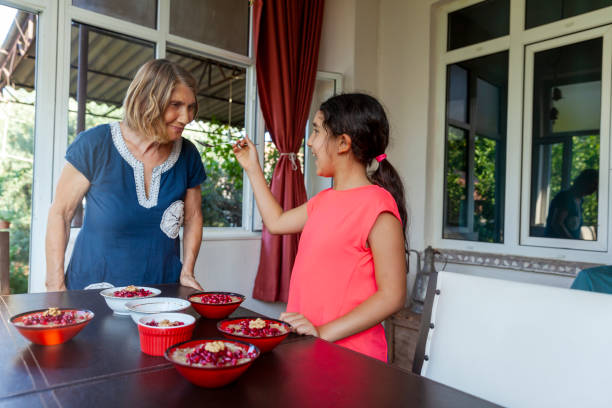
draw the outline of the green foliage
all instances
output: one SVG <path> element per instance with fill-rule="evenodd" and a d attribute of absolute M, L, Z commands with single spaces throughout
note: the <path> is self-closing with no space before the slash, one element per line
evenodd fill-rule
<path fill-rule="evenodd" d="M 467 216 L 473 217 L 473 230 L 465 233 L 481 242 L 501 242 L 501 237 L 498 230 L 497 223 L 503 220 L 496 220 L 496 193 L 498 178 L 496 162 L 498 142 L 492 139 L 476 135 L 474 142 L 474 159 L 473 174 L 470 178 L 473 183 L 473 193 L 474 211 L 472 215 L 467 215 L 468 205 L 468 187 L 466 181 L 468 176 L 467 161 L 467 141 L 464 131 L 449 126 L 447 145 L 446 199 L 447 225 L 457 227 L 467 227 Z"/>
<path fill-rule="evenodd" d="M 0 219 L 11 221 L 9 253 L 10 257 L 10 287 L 12 293 L 26 293 L 28 287 L 31 208 L 33 169 L 32 165 L 33 153 L 33 136 L 34 108 L 30 104 L 34 99 L 34 92 L 6 88 L 0 97 L 1 112 L 0 117 L 0 137 L 2 138 L 0 146 L 7 155 L 2 157 L 0 168 Z M 9 102 L 17 100 L 22 103 Z"/>
<path fill-rule="evenodd" d="M 196 124 L 203 130 L 199 132 L 186 130 L 184 136 L 192 140 L 200 152 L 208 178 L 202 185 L 202 210 L 205 227 L 241 227 L 242 220 L 243 170 L 235 158 L 231 146 L 225 142 L 236 140 L 235 136 L 242 135 L 243 129 L 230 128 L 227 124 L 223 124 L 213 120 L 212 122 Z M 213 147 L 205 147 L 196 142 L 199 140 Z"/>
<path fill-rule="evenodd" d="M 475 191 L 474 196 L 474 230 L 478 232 L 478 240 L 484 242 L 500 242 L 501 238 L 498 233 L 496 222 L 500 222 L 503 220 L 496 220 L 496 187 L 499 177 L 496 171 L 497 141 L 485 137 L 475 136 L 474 166 L 475 180 L 474 187 Z"/>
<path fill-rule="evenodd" d="M 466 226 L 465 215 L 467 199 L 466 181 L 467 169 L 467 155 L 466 157 L 467 142 L 464 133 L 460 130 L 449 126 L 447 146 L 447 172 L 446 176 L 447 212 L 447 224 L 454 226 Z"/>
<path fill-rule="evenodd" d="M 572 137 L 572 155 L 571 180 L 574 180 L 584 169 L 599 169 L 599 159 L 600 139 L 600 135 L 590 135 L 592 136 Z M 597 226 L 598 210 L 598 194 L 595 193 L 585 197 L 582 205 L 583 213 L 583 225 L 590 226 Z"/>

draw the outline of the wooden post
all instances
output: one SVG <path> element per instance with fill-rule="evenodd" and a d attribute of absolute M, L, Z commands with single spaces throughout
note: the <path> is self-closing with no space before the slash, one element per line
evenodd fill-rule
<path fill-rule="evenodd" d="M 9 268 L 10 264 L 9 243 L 9 231 L 0 231 L 0 295 L 6 295 L 10 294 L 10 289 Z"/>
<path fill-rule="evenodd" d="M 88 27 L 83 24 L 79 24 L 79 34 L 78 38 L 79 44 L 78 65 L 77 88 L 77 124 L 76 133 L 78 134 L 85 130 L 86 116 L 87 88 L 88 60 L 88 44 L 89 34 Z M 83 222 L 83 206 L 81 201 L 77 206 L 71 224 L 74 227 L 81 227 Z"/>

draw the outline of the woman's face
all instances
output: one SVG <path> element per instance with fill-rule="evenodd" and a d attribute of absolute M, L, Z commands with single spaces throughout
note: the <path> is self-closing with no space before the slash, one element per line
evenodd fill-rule
<path fill-rule="evenodd" d="M 307 144 L 311 151 L 315 159 L 317 175 L 325 177 L 333 177 L 333 158 L 330 153 L 331 149 L 328 146 L 328 133 L 326 129 L 323 125 L 324 117 L 322 111 L 317 111 L 313 120 L 313 130 L 308 140 Z"/>
<path fill-rule="evenodd" d="M 185 126 L 193 120 L 196 106 L 196 100 L 193 91 L 187 86 L 183 84 L 178 84 L 174 89 L 171 95 L 169 103 L 164 112 L 163 117 L 165 123 L 169 141 L 177 140 L 181 135 Z"/>

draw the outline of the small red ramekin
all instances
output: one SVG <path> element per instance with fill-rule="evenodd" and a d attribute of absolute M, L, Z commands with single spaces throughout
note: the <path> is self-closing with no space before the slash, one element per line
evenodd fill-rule
<path fill-rule="evenodd" d="M 155 356 L 163 356 L 166 349 L 175 344 L 191 339 L 195 324 L 195 318 L 190 315 L 182 313 L 159 313 L 139 318 L 138 327 L 141 349 L 143 353 Z M 172 327 L 156 327 L 146 325 L 146 322 L 150 322 L 151 320 L 160 321 L 166 319 L 172 321 L 182 321 L 184 325 Z"/>

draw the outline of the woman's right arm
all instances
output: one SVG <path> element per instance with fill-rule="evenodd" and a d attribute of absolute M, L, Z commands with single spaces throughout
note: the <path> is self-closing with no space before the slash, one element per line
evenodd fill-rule
<path fill-rule="evenodd" d="M 61 291 L 66 290 L 64 275 L 64 260 L 66 247 L 70 236 L 70 224 L 75 211 L 78 205 L 82 200 L 89 188 L 90 184 L 86 177 L 68 162 L 63 169 L 56 190 L 53 202 L 49 211 L 46 238 L 46 263 L 47 267 L 46 284 L 47 291 Z"/>
<path fill-rule="evenodd" d="M 262 169 L 260 165 L 256 149 L 254 145 L 248 137 L 235 144 L 233 150 L 240 165 L 244 168 L 251 183 L 253 189 L 256 202 L 264 223 L 269 232 L 273 234 L 287 234 L 296 233 L 302 231 L 307 218 L 307 203 L 287 211 L 284 211 L 270 190 L 265 179 Z"/>

